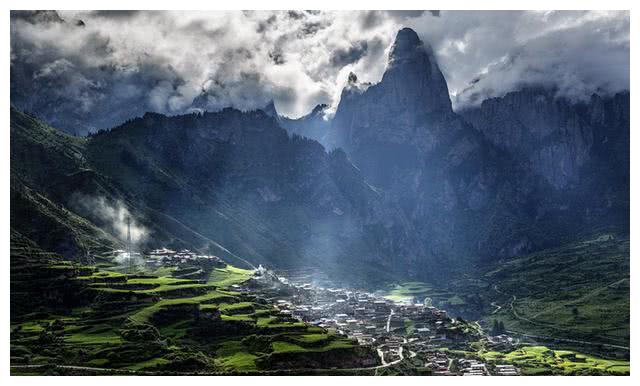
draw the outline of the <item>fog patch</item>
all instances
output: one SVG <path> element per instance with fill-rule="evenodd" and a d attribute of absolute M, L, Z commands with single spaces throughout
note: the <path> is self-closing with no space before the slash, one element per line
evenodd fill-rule
<path fill-rule="evenodd" d="M 148 239 L 150 232 L 145 226 L 141 224 L 129 210 L 124 202 L 117 200 L 113 201 L 101 196 L 89 196 L 81 194 L 75 194 L 72 199 L 72 206 L 93 220 L 106 232 L 114 236 L 124 244 L 127 242 L 128 230 L 127 220 L 130 219 L 130 234 L 133 250 L 143 244 Z"/>

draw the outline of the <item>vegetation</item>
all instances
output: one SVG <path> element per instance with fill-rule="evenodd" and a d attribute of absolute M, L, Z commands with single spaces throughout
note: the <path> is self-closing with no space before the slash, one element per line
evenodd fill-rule
<path fill-rule="evenodd" d="M 282 315 L 270 305 L 256 301 L 254 294 L 232 290 L 253 276 L 253 272 L 230 266 L 215 269 L 206 282 L 151 274 L 129 274 L 79 265 L 65 260 L 61 256 L 42 251 L 33 243 L 16 232 L 12 232 L 11 254 L 12 280 L 12 302 L 19 299 L 34 306 L 12 307 L 11 336 L 11 365 L 58 365 L 55 371 L 71 371 L 64 365 L 87 367 L 87 371 L 115 371 L 131 373 L 233 373 L 244 372 L 259 373 L 272 370 L 277 361 L 273 355 L 286 355 L 292 370 L 306 368 L 308 362 L 315 369 L 326 360 L 316 355 L 340 350 L 340 357 L 348 366 L 350 356 L 357 359 L 359 354 L 349 352 L 359 347 L 351 341 Z M 26 368 L 32 373 L 43 374 L 53 368 L 45 367 L 13 367 L 12 372 L 23 374 Z M 308 355 L 315 355 L 310 363 L 304 357 Z M 44 296 L 46 301 L 33 303 Z M 163 272 L 171 275 L 175 270 Z"/>
<path fill-rule="evenodd" d="M 603 374 L 612 375 L 629 375 L 630 370 L 628 361 L 607 360 L 581 354 L 566 350 L 553 350 L 543 346 L 529 346 L 507 353 L 489 351 L 480 353 L 481 358 L 492 364 L 514 364 L 521 368 L 524 375 L 599 375 Z"/>
<path fill-rule="evenodd" d="M 436 284 L 417 282 L 400 282 L 391 286 L 386 292 L 386 297 L 398 301 L 406 301 L 428 299 L 433 305 L 470 320 L 480 320 L 487 330 L 493 333 L 521 333 L 533 339 L 584 352 L 613 357 L 629 358 L 629 237 L 605 233 L 586 240 L 520 257 L 501 260 L 485 269 L 461 274 L 447 283 Z"/>
<path fill-rule="evenodd" d="M 559 248 L 544 251 L 518 259 L 503 262 L 484 276 L 494 290 L 488 294 L 500 308 L 495 307 L 491 316 L 503 321 L 507 330 L 540 336 L 550 336 L 603 345 L 605 350 L 618 346 L 629 347 L 629 239 L 608 234 L 603 234 L 593 239 Z M 597 350 L 604 351 L 597 347 L 592 347 L 591 351 Z"/>

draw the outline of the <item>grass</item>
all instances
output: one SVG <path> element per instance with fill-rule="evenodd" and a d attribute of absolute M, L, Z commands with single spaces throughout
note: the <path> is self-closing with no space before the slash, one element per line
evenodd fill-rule
<path fill-rule="evenodd" d="M 354 347 L 354 343 L 350 340 L 346 339 L 329 339 L 326 344 L 319 346 L 305 346 L 288 342 L 280 341 L 276 341 L 272 343 L 272 348 L 274 353 L 291 352 L 324 352 L 335 349 L 351 348 Z"/>
<path fill-rule="evenodd" d="M 238 302 L 240 303 L 220 304 L 219 309 L 222 313 L 230 314 L 248 313 L 246 312 L 253 313 L 253 311 L 257 305 L 252 302 Z"/>
<path fill-rule="evenodd" d="M 140 362 L 126 367 L 127 369 L 134 370 L 145 370 L 156 366 L 163 365 L 170 363 L 170 361 L 166 359 L 161 357 L 156 357 L 158 358 L 153 358 L 146 361 Z"/>
<path fill-rule="evenodd" d="M 543 346 L 529 346 L 508 353 L 492 352 L 480 352 L 480 356 L 489 363 L 499 364 L 504 363 L 511 363 L 522 368 L 524 373 L 532 375 L 548 372 L 558 375 L 584 375 L 597 373 L 608 375 L 628 375 L 630 366 L 629 362 L 623 361 L 603 359 L 581 354 L 566 350 L 553 350 Z"/>
<path fill-rule="evenodd" d="M 413 299 L 416 298 L 421 302 L 429 295 L 432 290 L 431 286 L 425 283 L 421 282 L 404 282 L 394 286 L 392 289 L 388 290 L 384 296 L 386 298 L 398 302 L 409 302 Z"/>
<path fill-rule="evenodd" d="M 307 349 L 301 346 L 294 344 L 286 342 L 277 341 L 272 343 L 272 350 L 277 353 L 280 352 L 298 352 L 307 351 Z"/>
<path fill-rule="evenodd" d="M 405 332 L 406 335 L 412 335 L 415 329 L 415 322 L 412 320 L 407 318 L 407 319 L 404 320 Z"/>
<path fill-rule="evenodd" d="M 194 280 L 184 279 L 179 279 L 171 277 L 154 277 L 152 278 L 141 278 L 127 279 L 126 283 L 119 285 L 115 285 L 108 283 L 95 283 L 90 286 L 96 289 L 104 292 L 127 293 L 131 292 L 141 294 L 157 294 L 166 295 L 170 293 L 180 293 L 185 290 L 194 289 L 204 290 L 216 288 L 208 284 L 204 284 Z"/>
<path fill-rule="evenodd" d="M 219 301 L 222 302 L 226 300 L 233 299 L 233 295 L 228 292 L 215 291 L 211 291 L 203 295 L 184 298 L 164 299 L 144 308 L 129 317 L 131 320 L 138 323 L 148 323 L 153 315 L 161 310 L 161 309 L 177 305 L 198 304 L 208 304 Z"/>
<path fill-rule="evenodd" d="M 83 332 L 73 333 L 69 335 L 65 336 L 65 342 L 70 344 L 83 345 L 116 345 L 122 343 L 122 339 L 113 329 L 108 331 L 100 332 L 101 333 Z"/>
<path fill-rule="evenodd" d="M 222 288 L 229 287 L 236 284 L 240 284 L 248 280 L 253 275 L 253 271 L 238 268 L 228 265 L 224 268 L 216 268 L 212 271 L 208 280 L 208 284 L 212 284 Z"/>
<path fill-rule="evenodd" d="M 292 339 L 304 345 L 313 345 L 321 343 L 325 343 L 333 339 L 335 335 L 325 333 L 321 334 L 316 333 L 312 334 L 295 335 L 291 336 Z"/>
<path fill-rule="evenodd" d="M 230 340 L 221 344 L 216 353 L 216 357 L 215 361 L 216 365 L 228 371 L 237 371 L 256 370 L 256 365 L 255 361 L 258 357 L 256 355 L 249 353 L 244 345 L 240 341 Z"/>
<path fill-rule="evenodd" d="M 491 292 L 503 308 L 494 316 L 501 318 L 509 329 L 537 335 L 549 335 L 593 342 L 629 346 L 629 312 L 630 308 L 629 289 L 629 239 L 610 236 L 601 236 L 593 239 L 545 251 L 506 262 L 486 275 L 487 279 L 494 282 L 501 293 Z M 516 297 L 511 308 L 512 295 Z"/>
<path fill-rule="evenodd" d="M 169 276 L 170 270 L 154 272 L 168 275 L 162 276 L 139 276 L 104 270 L 98 271 L 65 263 L 63 258 L 44 263 L 57 271 L 72 269 L 72 273 L 63 277 L 89 296 L 95 296 L 95 302 L 81 303 L 64 315 L 48 310 L 23 314 L 20 322 L 14 321 L 11 325 L 11 347 L 12 363 L 45 364 L 62 363 L 93 367 L 154 371 L 156 367 L 171 369 L 184 365 L 187 371 L 202 369 L 204 357 L 212 360 L 216 370 L 230 372 L 263 371 L 270 363 L 271 343 L 276 341 L 274 352 L 293 353 L 291 358 L 299 368 L 306 365 L 304 352 L 323 352 L 335 349 L 344 350 L 339 354 L 348 356 L 354 345 L 352 341 L 338 338 L 322 329 L 284 318 L 273 307 L 248 301 L 252 297 L 226 289 L 252 278 L 253 272 L 228 266 L 223 269 L 215 269 L 207 283 Z M 198 335 L 209 321 L 201 318 L 202 324 L 194 318 L 196 309 L 203 311 L 220 310 L 222 323 L 213 328 L 209 337 Z M 266 345 L 242 344 L 247 334 L 259 336 Z M 51 329 L 56 320 L 62 321 L 61 328 Z M 265 347 L 267 352 L 253 351 L 256 347 Z M 148 296 L 129 296 L 133 293 Z M 56 272 L 55 277 L 63 276 Z"/>

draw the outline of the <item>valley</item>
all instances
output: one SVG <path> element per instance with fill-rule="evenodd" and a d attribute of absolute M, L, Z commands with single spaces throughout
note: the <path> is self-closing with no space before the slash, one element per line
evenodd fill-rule
<path fill-rule="evenodd" d="M 448 78 L 456 68 L 440 66 L 444 50 L 426 39 L 423 31 L 394 23 L 381 39 L 359 41 L 357 53 L 331 45 L 331 65 L 315 76 L 330 81 L 320 87 L 316 78 L 288 79 L 292 53 L 233 48 L 207 60 L 202 69 L 217 65 L 218 58 L 251 62 L 258 56 L 268 57 L 270 72 L 241 71 L 230 85 L 205 71 L 196 87 L 175 75 L 184 69 L 167 66 L 171 55 L 163 55 L 153 76 L 132 82 L 148 57 L 146 52 L 133 62 L 100 64 L 72 82 L 58 73 L 76 73 L 81 66 L 55 57 L 38 69 L 27 50 L 41 50 L 32 34 L 14 35 L 27 41 L 21 50 L 12 49 L 12 102 L 10 106 L 10 367 L 12 375 L 422 375 L 445 376 L 630 375 L 630 90 L 586 87 L 580 98 L 553 84 L 523 81 L 494 95 L 473 94 L 484 84 L 483 73 L 465 87 Z M 92 15 L 71 24 L 54 11 L 12 13 L 12 27 L 36 31 L 42 25 L 80 37 L 105 21 Z M 96 105 L 78 105 L 73 93 L 48 100 L 46 87 L 63 84 L 91 86 Z M 264 40 L 270 24 L 280 17 L 291 23 L 323 14 L 282 12 L 250 27 Z M 322 33 L 323 26 L 312 22 L 291 36 L 280 36 L 279 44 Z M 310 103 L 318 104 L 305 115 L 285 115 L 294 103 L 297 111 Z M 118 41 L 107 38 L 99 51 L 108 56 Z M 318 91 L 304 100 L 299 82 Z M 347 64 L 341 61 L 369 52 L 373 57 Z M 44 89 L 20 89 L 22 83 L 38 85 Z M 106 84 L 112 74 L 121 74 L 115 84 Z M 256 16 L 247 11 L 237 15 L 240 20 Z"/>
<path fill-rule="evenodd" d="M 287 278 L 260 266 L 255 271 L 236 268 L 215 257 L 198 255 L 188 251 L 177 252 L 165 248 L 144 253 L 146 260 L 131 264 L 100 263 L 96 266 L 77 264 L 42 251 L 15 232 L 12 238 L 12 299 L 20 293 L 43 293 L 49 304 L 13 316 L 11 327 L 11 370 L 13 374 L 119 374 L 142 375 L 167 374 L 300 374 L 439 375 L 618 374 L 629 373 L 628 348 L 599 344 L 600 356 L 581 354 L 592 351 L 597 339 L 577 344 L 578 340 L 565 341 L 553 330 L 555 338 L 534 335 L 546 331 L 536 327 L 539 322 L 526 319 L 527 335 L 516 331 L 522 318 L 513 303 L 476 322 L 452 316 L 439 307 L 463 309 L 467 295 L 438 291 L 424 283 L 413 282 L 391 285 L 389 290 L 368 291 L 334 286 L 328 277 L 310 269 L 291 270 Z M 34 286 L 20 262 L 31 259 L 41 262 L 40 285 Z M 497 318 L 506 322 L 507 330 L 491 332 L 487 321 Z M 612 241 L 609 237 L 601 237 L 590 244 Z M 557 305 L 548 302 L 549 308 L 556 309 Z M 562 324 L 562 318 L 551 327 Z M 575 351 L 565 349 L 574 345 Z"/>

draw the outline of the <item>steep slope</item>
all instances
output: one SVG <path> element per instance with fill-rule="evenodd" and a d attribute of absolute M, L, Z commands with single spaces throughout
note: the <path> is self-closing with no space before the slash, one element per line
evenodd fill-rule
<path fill-rule="evenodd" d="M 416 269 L 439 272 L 457 264 L 466 264 L 478 257 L 512 256 L 586 236 L 601 228 L 612 227 L 623 233 L 628 232 L 628 150 L 628 103 L 624 103 L 624 95 L 616 97 L 616 102 L 608 102 L 596 97 L 586 106 L 574 106 L 532 92 L 506 98 L 502 101 L 486 101 L 479 112 L 465 112 L 465 119 L 452 111 L 447 86 L 430 47 L 422 43 L 415 32 L 406 28 L 399 31 L 390 52 L 387 68 L 380 82 L 373 85 L 359 83 L 353 74 L 344 90 L 328 135 L 324 141 L 325 146 L 342 148 L 368 181 L 382 192 L 387 202 L 400 205 L 423 241 L 429 257 Z"/>
<path fill-rule="evenodd" d="M 462 112 L 465 119 L 484 134 L 494 143 L 507 151 L 557 188 L 568 189 L 573 185 L 578 184 L 595 170 L 587 167 L 590 163 L 610 163 L 611 171 L 622 176 L 628 175 L 629 161 L 629 93 L 620 93 L 610 98 L 603 98 L 595 93 L 588 102 L 573 102 L 564 98 L 555 97 L 553 90 L 538 88 L 526 88 L 519 91 L 509 93 L 503 97 L 485 100 L 480 107 L 466 110 Z"/>
<path fill-rule="evenodd" d="M 553 187 L 553 194 L 549 198 L 560 212 L 574 211 L 577 227 L 595 228 L 608 227 L 624 234 L 628 233 L 630 198 L 629 194 L 630 158 L 629 148 L 630 118 L 629 92 L 619 93 L 610 97 L 604 97 L 594 94 L 587 102 L 576 102 L 555 96 L 554 90 L 539 88 L 526 88 L 508 94 L 501 98 L 495 98 L 484 101 L 479 108 L 470 109 L 463 112 L 465 119 L 497 146 L 510 154 L 511 158 L 521 167 L 542 178 Z"/>
<path fill-rule="evenodd" d="M 412 29 L 400 30 L 390 51 L 387 69 L 380 83 L 373 85 L 359 85 L 354 75 L 344 92 L 332 123 L 333 145 L 342 147 L 369 182 L 383 190 L 387 201 L 400 203 L 418 231 L 430 254 L 430 259 L 425 261 L 426 270 L 440 270 L 459 264 L 465 264 L 471 257 L 486 254 L 515 254 L 530 246 L 528 225 L 532 218 L 530 197 L 542 195 L 547 186 L 536 183 L 536 178 L 512 163 L 507 153 L 489 143 L 483 135 L 475 130 L 452 111 L 446 84 L 430 48 L 424 45 Z"/>
<path fill-rule="evenodd" d="M 230 109 L 221 112 L 170 117 L 157 114 L 147 114 L 110 131 L 82 139 L 66 136 L 17 111 L 12 109 L 12 175 L 15 180 L 15 202 L 28 201 L 35 194 L 94 230 L 110 229 L 104 218 L 97 213 L 97 202 L 123 206 L 148 232 L 147 246 L 163 244 L 207 250 L 234 261 L 241 257 L 254 263 L 276 264 L 280 266 L 315 265 L 337 270 L 337 261 L 346 266 L 372 265 L 376 271 L 403 269 L 393 260 L 416 261 L 422 251 L 407 221 L 397 207 L 383 205 L 378 192 L 367 184 L 341 151 L 326 153 L 319 143 L 297 136 L 290 137 L 275 121 L 261 111 L 245 113 Z M 47 214 L 41 207 L 30 205 L 29 212 L 12 210 L 12 226 L 27 234 L 40 235 L 43 247 L 63 253 L 83 248 L 80 242 L 70 242 L 74 247 L 60 247 L 63 232 L 46 240 L 45 222 L 32 223 L 28 219 Z M 88 197 L 91 205 L 78 205 Z"/>
<path fill-rule="evenodd" d="M 273 116 L 277 117 L 278 123 L 290 133 L 295 134 L 315 140 L 326 146 L 330 134 L 331 120 L 326 118 L 325 113 L 329 106 L 325 104 L 318 105 L 308 114 L 302 117 L 295 119 L 279 116 L 272 103 L 273 110 L 267 109 L 264 111 L 272 111 Z"/>
<path fill-rule="evenodd" d="M 261 111 L 245 113 L 226 108 L 223 112 L 170 117 L 154 114 L 147 114 L 107 133 L 93 136 L 89 144 L 89 152 L 92 162 L 156 211 L 166 214 L 220 243 L 237 254 L 265 262 L 278 262 L 283 265 L 316 263 L 327 264 L 342 256 L 349 256 L 353 262 L 366 257 L 371 261 L 381 261 L 385 255 L 414 255 L 421 250 L 407 235 L 400 239 L 390 234 L 409 235 L 400 212 L 381 205 L 376 191 L 368 187 L 340 150 L 327 154 L 317 142 L 286 134 L 273 119 Z M 392 239 L 386 247 L 379 244 Z"/>
<path fill-rule="evenodd" d="M 68 258 L 78 258 L 90 250 L 95 253 L 115 248 L 120 242 L 88 220 L 78 215 L 63 203 L 67 202 L 74 191 L 94 184 L 100 186 L 107 183 L 94 173 L 84 158 L 86 140 L 69 136 L 43 124 L 31 116 L 19 112 L 12 107 L 10 127 L 11 205 L 10 218 L 11 226 L 46 249 L 56 252 Z"/>

